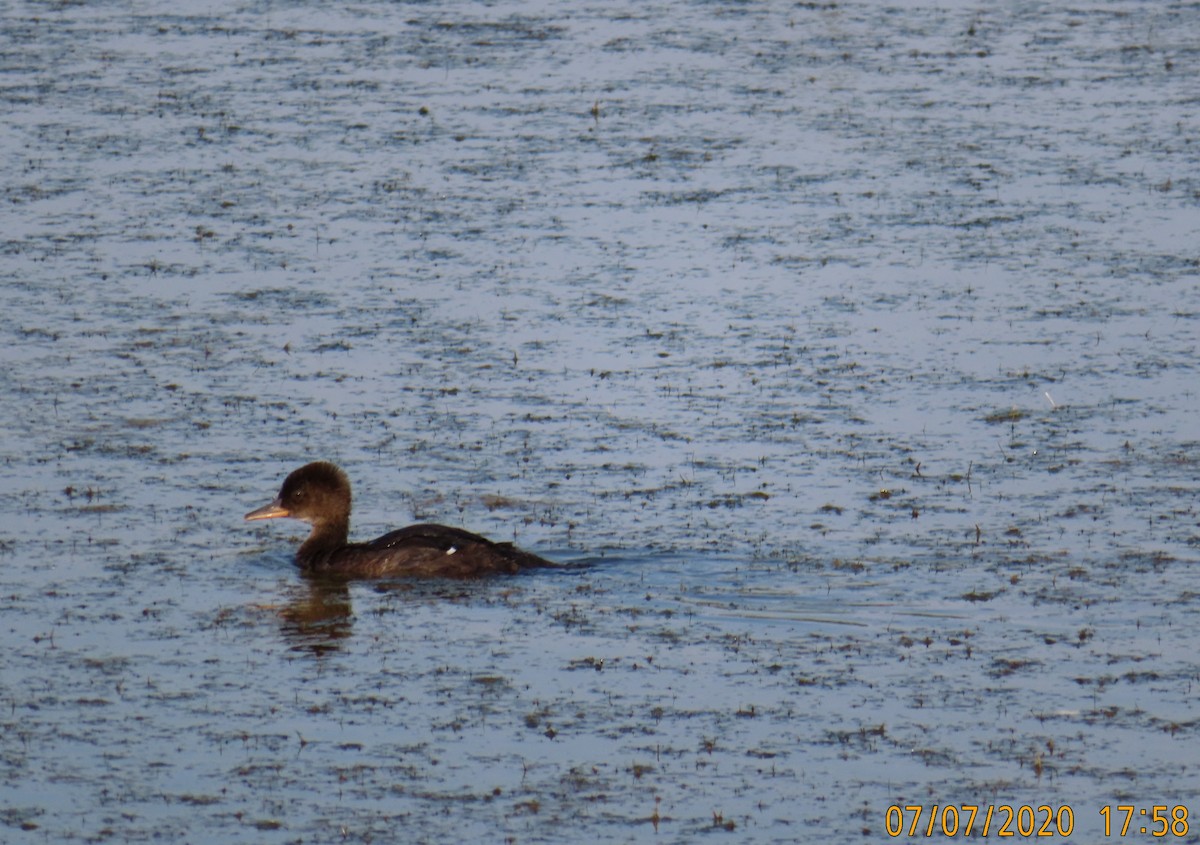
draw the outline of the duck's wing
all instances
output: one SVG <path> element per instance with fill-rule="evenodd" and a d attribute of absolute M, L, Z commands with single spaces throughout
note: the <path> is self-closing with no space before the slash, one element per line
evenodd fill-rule
<path fill-rule="evenodd" d="M 449 577 L 470 577 L 501 572 L 513 572 L 529 568 L 557 566 L 551 562 L 522 550 L 507 542 L 494 542 L 484 537 L 462 529 L 436 524 L 418 524 L 388 533 L 364 545 L 367 551 L 380 558 L 379 566 L 393 573 L 439 575 Z"/>
<path fill-rule="evenodd" d="M 511 544 L 497 544 L 481 536 L 462 529 L 436 524 L 416 524 L 387 533 L 366 544 L 366 547 L 374 551 L 402 548 L 437 550 L 447 554 L 453 554 L 467 546 L 479 546 L 495 548 L 511 547 Z"/>

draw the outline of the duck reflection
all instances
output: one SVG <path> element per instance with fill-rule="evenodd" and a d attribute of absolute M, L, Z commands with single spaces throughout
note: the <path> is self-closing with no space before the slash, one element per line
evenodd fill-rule
<path fill-rule="evenodd" d="M 291 596 L 282 607 L 275 606 L 281 631 L 293 650 L 321 655 L 340 650 L 342 643 L 352 635 L 355 621 L 351 590 L 358 590 L 360 599 L 371 605 L 371 595 L 364 595 L 364 591 L 390 597 L 384 605 L 396 611 L 414 605 L 443 605 L 447 603 L 507 601 L 520 589 L 511 582 L 504 583 L 502 589 L 496 589 L 500 582 L 485 580 L 441 579 L 401 579 L 366 582 L 344 577 L 301 573 L 301 580 L 291 590 Z M 576 571 L 590 564 L 588 560 L 560 568 L 562 572 Z"/>
<path fill-rule="evenodd" d="M 351 636 L 354 618 L 348 583 L 344 580 L 314 577 L 305 577 L 296 594 L 280 612 L 281 630 L 294 651 L 304 651 L 318 655 L 339 650 L 341 641 Z"/>
<path fill-rule="evenodd" d="M 320 655 L 339 650 L 343 641 L 352 635 L 355 618 L 350 591 L 356 581 L 342 577 L 302 573 L 302 582 L 296 586 L 293 596 L 279 611 L 280 627 L 292 650 Z M 428 601 L 461 600 L 474 594 L 469 587 L 455 580 L 436 579 L 428 581 L 412 581 L 404 580 L 372 582 L 368 588 L 377 593 L 402 594 L 407 600 Z"/>

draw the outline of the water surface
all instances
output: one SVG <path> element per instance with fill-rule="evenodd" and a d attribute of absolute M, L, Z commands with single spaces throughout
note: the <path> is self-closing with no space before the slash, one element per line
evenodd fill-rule
<path fill-rule="evenodd" d="M 973 8 L 938 2 L 559 4 L 214 4 L 195 14 L 167 4 L 14 3 L 0 12 L 0 155 L 3 159 L 0 410 L 0 821 L 4 842 L 171 841 L 694 841 L 703 834 L 765 842 L 885 841 L 889 805 L 1006 804 L 1072 808 L 1075 839 L 1101 839 L 1101 806 L 1194 803 L 1198 633 L 1196 367 L 1200 289 L 1197 79 L 1200 20 L 1192 6 L 1111 1 L 1079 6 L 1032 2 Z M 475 584 L 310 585 L 289 563 L 301 526 L 241 523 L 297 465 L 319 458 L 341 462 L 355 482 L 359 538 L 422 519 L 462 525 L 575 565 L 563 570 Z"/>

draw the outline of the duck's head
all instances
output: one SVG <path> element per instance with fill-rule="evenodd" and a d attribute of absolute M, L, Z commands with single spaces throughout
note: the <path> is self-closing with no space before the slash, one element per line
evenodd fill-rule
<path fill-rule="evenodd" d="M 275 500 L 246 514 L 246 521 L 277 518 L 293 518 L 314 525 L 348 522 L 351 505 L 351 488 L 346 474 L 337 466 L 329 462 L 321 461 L 310 463 L 290 473 L 284 481 Z"/>

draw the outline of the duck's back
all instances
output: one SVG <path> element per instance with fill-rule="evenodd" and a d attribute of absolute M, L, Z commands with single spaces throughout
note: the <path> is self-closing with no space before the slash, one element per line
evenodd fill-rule
<path fill-rule="evenodd" d="M 351 544 L 310 565 L 312 569 L 322 572 L 358 577 L 430 577 L 467 578 L 520 571 L 529 568 L 553 566 L 551 562 L 519 549 L 510 543 L 497 543 L 465 530 L 436 524 L 418 524 L 391 532 L 367 543 Z"/>

